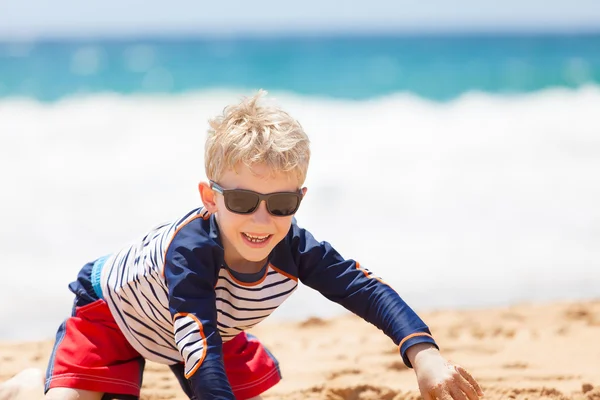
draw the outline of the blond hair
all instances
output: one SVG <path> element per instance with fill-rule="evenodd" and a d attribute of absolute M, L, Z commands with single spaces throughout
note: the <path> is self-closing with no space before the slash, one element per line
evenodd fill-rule
<path fill-rule="evenodd" d="M 211 119 L 205 146 L 205 168 L 207 176 L 210 180 L 218 181 L 224 172 L 228 169 L 234 170 L 239 164 L 251 168 L 257 164 L 265 164 L 272 173 L 292 173 L 296 175 L 301 186 L 305 181 L 310 157 L 309 140 L 301 125 L 286 112 L 275 106 L 261 104 L 260 99 L 268 93 L 260 89 L 252 98 L 245 98 L 238 104 L 228 106 L 224 109 L 223 114 Z"/>

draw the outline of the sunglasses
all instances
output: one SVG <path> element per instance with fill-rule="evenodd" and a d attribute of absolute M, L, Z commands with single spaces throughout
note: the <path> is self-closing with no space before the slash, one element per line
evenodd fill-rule
<path fill-rule="evenodd" d="M 267 210 L 271 215 L 281 217 L 294 215 L 299 207 L 303 196 L 302 191 L 292 192 L 279 192 L 267 194 L 263 194 L 248 190 L 240 189 L 225 189 L 213 181 L 210 181 L 212 190 L 223 195 L 226 208 L 233 213 L 242 214 L 251 214 L 256 211 L 263 200 L 265 201 Z"/>

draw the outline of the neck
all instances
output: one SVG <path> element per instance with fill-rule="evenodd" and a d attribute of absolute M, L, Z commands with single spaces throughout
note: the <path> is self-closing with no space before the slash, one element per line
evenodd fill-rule
<path fill-rule="evenodd" d="M 256 273 L 260 271 L 265 264 L 267 260 L 266 259 L 256 262 L 243 259 L 231 259 L 226 256 L 225 261 L 228 267 L 237 272 L 242 273 L 250 274 L 251 273 Z"/>

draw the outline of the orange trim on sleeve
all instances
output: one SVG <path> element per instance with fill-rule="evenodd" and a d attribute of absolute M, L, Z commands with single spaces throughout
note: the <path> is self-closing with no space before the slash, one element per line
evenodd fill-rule
<path fill-rule="evenodd" d="M 407 336 L 398 344 L 399 352 L 401 348 L 404 343 L 408 340 L 414 337 L 425 336 L 429 337 L 433 339 L 433 338 L 430 334 L 423 332 L 416 332 L 418 333 L 414 333 Z"/>
<path fill-rule="evenodd" d="M 273 265 L 269 263 L 269 267 L 273 269 L 273 270 L 286 277 L 297 282 L 298 280 L 298 278 L 292 275 L 281 270 Z"/>
<path fill-rule="evenodd" d="M 202 364 L 206 356 L 207 350 L 207 342 L 206 337 L 203 331 L 203 325 L 195 315 L 188 313 L 176 313 L 173 318 L 174 320 L 179 317 L 188 317 L 194 320 L 198 324 L 199 328 L 200 335 L 202 339 L 203 347 L 203 355 L 189 374 L 185 374 L 185 376 L 188 380 L 195 373 Z"/>
<path fill-rule="evenodd" d="M 356 269 L 357 269 L 363 272 L 366 277 L 370 279 L 374 279 L 383 284 L 389 286 L 388 284 L 379 278 L 373 275 L 369 275 L 369 272 L 364 269 L 360 267 L 360 263 L 359 262 L 355 262 L 356 264 Z"/>

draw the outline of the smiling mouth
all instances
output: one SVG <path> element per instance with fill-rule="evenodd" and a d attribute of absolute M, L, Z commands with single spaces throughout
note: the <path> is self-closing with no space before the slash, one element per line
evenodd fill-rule
<path fill-rule="evenodd" d="M 243 236 L 249 241 L 253 243 L 257 243 L 258 244 L 266 242 L 272 235 L 269 234 L 265 235 L 251 235 L 246 233 L 242 233 Z"/>

